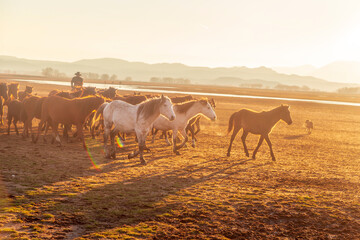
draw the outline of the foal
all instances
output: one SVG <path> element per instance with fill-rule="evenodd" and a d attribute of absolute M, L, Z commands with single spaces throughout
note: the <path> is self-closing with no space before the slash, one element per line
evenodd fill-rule
<path fill-rule="evenodd" d="M 241 128 L 243 128 L 243 133 L 241 138 L 246 156 L 249 157 L 248 150 L 245 141 L 248 134 L 249 133 L 260 135 L 259 139 L 258 144 L 253 153 L 252 158 L 255 159 L 255 156 L 264 139 L 265 139 L 270 149 L 270 153 L 273 161 L 276 161 L 272 148 L 272 145 L 268 135 L 270 134 L 273 128 L 277 122 L 281 120 L 285 121 L 288 125 L 292 124 L 292 120 L 290 115 L 289 106 L 281 105 L 281 106 L 269 111 L 257 112 L 245 109 L 239 111 L 232 114 L 229 120 L 228 133 L 234 128 L 227 154 L 227 156 L 230 156 L 231 147 L 235 137 Z"/>
<path fill-rule="evenodd" d="M 185 129 L 190 119 L 199 114 L 201 114 L 212 120 L 216 120 L 216 115 L 210 103 L 206 100 L 202 99 L 203 100 L 196 100 L 190 101 L 180 104 L 174 104 L 174 110 L 176 115 L 176 119 L 171 122 L 165 118 L 161 116 L 154 122 L 153 127 L 158 130 L 167 131 L 172 130 L 173 134 L 173 152 L 177 155 L 181 154 L 177 151 L 183 147 L 188 140 L 188 137 Z M 184 141 L 178 146 L 176 146 L 176 142 L 178 131 L 180 131 L 180 134 L 184 137 Z M 155 140 L 156 131 L 153 136 L 153 141 Z M 169 143 L 167 139 L 167 135 L 165 135 L 167 143 Z"/>

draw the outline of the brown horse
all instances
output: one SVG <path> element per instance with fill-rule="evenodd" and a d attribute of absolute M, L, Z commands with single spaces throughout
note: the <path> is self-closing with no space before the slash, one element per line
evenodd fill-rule
<path fill-rule="evenodd" d="M 184 96 L 178 96 L 169 98 L 172 100 L 172 103 L 180 103 L 192 100 L 194 99 L 192 95 L 188 95 Z"/>
<path fill-rule="evenodd" d="M 133 105 L 136 105 L 148 99 L 147 98 L 147 97 L 143 95 L 128 95 L 126 96 L 117 96 L 113 99 L 116 100 L 121 100 L 125 102 L 129 103 Z"/>
<path fill-rule="evenodd" d="M 23 137 L 27 137 L 29 133 L 29 127 L 32 135 L 33 134 L 32 127 L 32 122 L 33 118 L 41 119 L 41 110 L 42 104 L 44 100 L 46 97 L 31 96 L 26 98 L 21 102 L 23 103 L 23 107 L 21 113 L 21 118 L 24 122 L 24 126 L 23 133 L 22 132 Z"/>
<path fill-rule="evenodd" d="M 63 98 L 58 96 L 52 96 L 45 99 L 42 105 L 41 120 L 39 124 L 37 136 L 33 138 L 33 142 L 36 143 L 38 139 L 42 129 L 43 124 L 47 121 L 51 123 L 51 126 L 53 130 L 55 140 L 61 145 L 61 143 L 58 131 L 57 131 L 59 122 L 65 125 L 73 124 L 77 126 L 77 137 L 82 140 L 84 149 L 86 147 L 83 134 L 83 125 L 86 119 L 91 112 L 99 107 L 104 101 L 103 97 L 95 96 L 82 98 L 68 99 Z"/>
<path fill-rule="evenodd" d="M 14 99 L 17 99 L 18 97 L 19 83 L 10 83 L 8 86 L 8 96 L 9 96 L 13 95 Z"/>
<path fill-rule="evenodd" d="M 26 86 L 26 87 L 25 91 L 20 91 L 18 94 L 20 102 L 21 101 L 28 96 L 31 96 L 32 91 L 33 87 L 31 86 Z"/>
<path fill-rule="evenodd" d="M 116 93 L 116 89 L 112 87 L 107 88 L 109 89 L 103 90 L 99 90 L 98 93 L 99 94 L 107 98 L 113 99 L 114 97 L 115 99 Z"/>
<path fill-rule="evenodd" d="M 5 83 L 0 83 L 0 124 L 3 125 L 3 108 L 4 100 L 5 102 L 8 98 L 7 89 L 7 84 Z"/>
<path fill-rule="evenodd" d="M 11 123 L 12 121 L 15 128 L 16 134 L 19 135 L 18 129 L 17 126 L 17 122 L 21 120 L 21 116 L 22 104 L 19 100 L 15 99 L 11 94 L 11 97 L 6 100 L 4 104 L 5 105 L 8 107 L 7 115 L 8 123 L 8 127 L 7 134 L 10 135 L 10 129 Z"/>
<path fill-rule="evenodd" d="M 245 141 L 248 134 L 249 133 L 260 135 L 259 139 L 258 144 L 253 153 L 252 158 L 255 159 L 255 156 L 264 139 L 265 139 L 270 149 L 270 153 L 273 161 L 276 161 L 272 148 L 272 145 L 268 135 L 270 134 L 273 128 L 277 122 L 281 120 L 285 121 L 288 125 L 292 124 L 292 120 L 290 115 L 289 106 L 281 105 L 281 106 L 273 109 L 269 111 L 257 112 L 252 111 L 247 109 L 243 109 L 239 111 L 232 114 L 229 120 L 228 133 L 234 128 L 227 154 L 227 156 L 230 156 L 231 147 L 235 137 L 242 127 L 243 129 L 243 133 L 241 138 L 246 156 L 249 157 L 248 150 Z"/>

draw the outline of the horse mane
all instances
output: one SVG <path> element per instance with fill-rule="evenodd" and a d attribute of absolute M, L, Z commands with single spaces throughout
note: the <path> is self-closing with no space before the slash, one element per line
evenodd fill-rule
<path fill-rule="evenodd" d="M 179 113 L 183 113 L 188 111 L 195 103 L 199 102 L 204 105 L 208 103 L 207 99 L 203 99 L 199 100 L 191 100 L 186 102 L 180 103 L 175 103 L 174 106 Z"/>
<path fill-rule="evenodd" d="M 160 98 L 152 98 L 154 99 L 150 99 L 139 104 L 139 106 L 137 110 L 137 120 L 139 117 L 141 113 L 144 117 L 145 118 L 147 118 L 153 114 L 160 106 L 162 99 Z"/>

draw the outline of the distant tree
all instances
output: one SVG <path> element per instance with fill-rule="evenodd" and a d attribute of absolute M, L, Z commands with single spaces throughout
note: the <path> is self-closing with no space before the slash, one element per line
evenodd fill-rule
<path fill-rule="evenodd" d="M 113 74 L 112 74 L 110 78 L 110 81 L 114 81 L 117 80 L 117 75 Z"/>
<path fill-rule="evenodd" d="M 109 80 L 109 75 L 107 74 L 102 74 L 101 76 L 101 80 L 105 81 Z"/>
<path fill-rule="evenodd" d="M 343 87 L 345 88 L 341 88 L 337 90 L 338 93 L 345 94 L 360 94 L 360 87 Z"/>
<path fill-rule="evenodd" d="M 54 76 L 53 75 L 54 70 L 50 67 L 48 67 L 43 69 L 42 70 L 42 75 L 48 77 Z"/>
<path fill-rule="evenodd" d="M 99 79 L 99 74 L 95 73 L 87 72 L 89 73 L 85 73 L 84 76 L 85 78 L 90 79 L 95 79 L 93 80 Z"/>
<path fill-rule="evenodd" d="M 126 76 L 125 81 L 132 81 L 132 78 L 131 77 L 127 77 Z"/>

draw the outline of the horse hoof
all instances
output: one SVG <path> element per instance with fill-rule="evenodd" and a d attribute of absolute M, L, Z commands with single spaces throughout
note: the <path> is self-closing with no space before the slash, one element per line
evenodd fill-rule
<path fill-rule="evenodd" d="M 128 154 L 128 159 L 134 158 L 133 157 L 133 155 L 132 154 Z"/>
<path fill-rule="evenodd" d="M 142 165 L 146 165 L 146 161 L 143 159 L 142 158 L 141 163 Z"/>
<path fill-rule="evenodd" d="M 194 148 L 197 146 L 193 143 L 191 146 Z"/>
<path fill-rule="evenodd" d="M 246 157 L 249 157 L 249 154 L 247 152 Z"/>
<path fill-rule="evenodd" d="M 175 153 L 176 155 L 180 155 L 180 154 L 177 150 Z"/>
<path fill-rule="evenodd" d="M 255 160 L 257 158 L 254 156 L 252 156 L 252 159 Z"/>
<path fill-rule="evenodd" d="M 227 156 L 228 157 L 230 157 L 230 153 L 228 151 Z"/>
<path fill-rule="evenodd" d="M 272 161 L 276 161 L 276 158 L 274 157 L 273 156 Z"/>
<path fill-rule="evenodd" d="M 114 159 L 116 159 L 116 153 L 115 152 L 111 154 L 111 157 Z"/>

